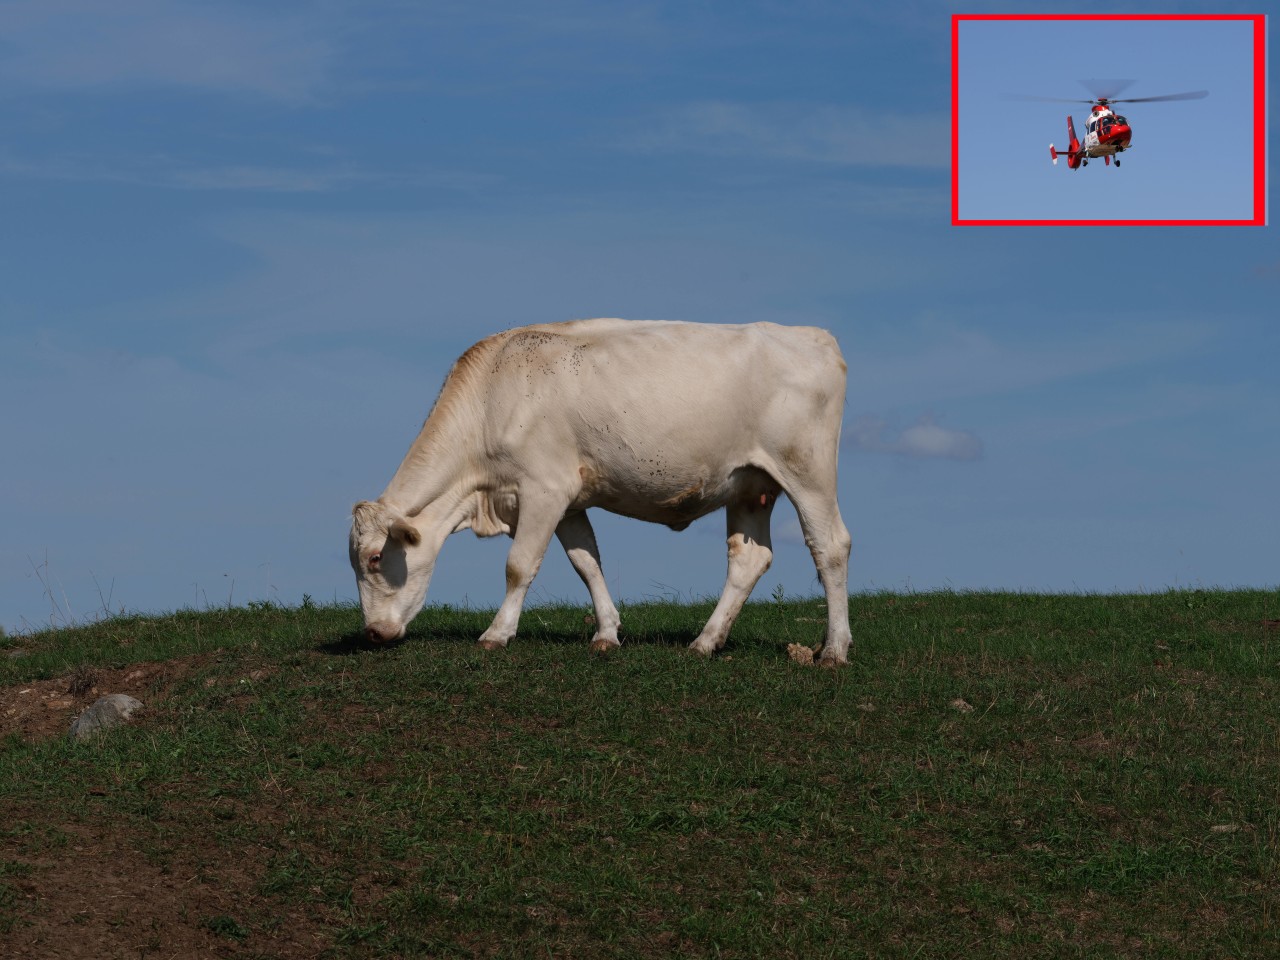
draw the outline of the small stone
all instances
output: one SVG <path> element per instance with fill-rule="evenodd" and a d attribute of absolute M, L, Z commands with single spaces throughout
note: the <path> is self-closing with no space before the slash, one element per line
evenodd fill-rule
<path fill-rule="evenodd" d="M 974 711 L 974 707 L 961 698 L 956 698 L 950 702 L 949 706 L 954 709 L 962 713 L 970 713 Z"/>
<path fill-rule="evenodd" d="M 74 720 L 69 731 L 69 738 L 75 740 L 82 739 L 93 734 L 110 728 L 130 719 L 133 713 L 141 709 L 143 703 L 132 697 L 121 694 L 112 694 L 101 697 Z"/>
<path fill-rule="evenodd" d="M 1221 824 L 1217 825 L 1211 826 L 1210 831 L 1211 833 L 1220 834 L 1232 833 L 1238 831 L 1239 827 L 1237 824 Z"/>

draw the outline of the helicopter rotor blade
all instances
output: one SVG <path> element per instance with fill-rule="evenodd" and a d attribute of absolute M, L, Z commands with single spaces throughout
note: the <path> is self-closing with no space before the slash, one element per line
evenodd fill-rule
<path fill-rule="evenodd" d="M 1132 98 L 1125 98 L 1099 97 L 1094 99 L 1060 98 L 1021 94 L 1008 94 L 1008 98 L 1022 101 L 1097 104 L 1120 103 L 1135 103 L 1169 101 L 1195 100 L 1207 97 L 1209 93 L 1206 89 L 1188 92 L 1156 96 Z M 1134 81 L 1104 81 L 1113 84 L 1121 83 L 1125 86 Z"/>
<path fill-rule="evenodd" d="M 1093 104 L 1095 100 L 1090 100 L 1074 98 L 1070 99 L 1064 98 L 1045 97 L 1032 95 L 1016 94 L 1011 94 L 1007 96 L 1011 99 L 1027 101 L 1067 103 L 1078 103 Z"/>
<path fill-rule="evenodd" d="M 1169 101 L 1201 99 L 1208 96 L 1208 90 L 1200 90 L 1182 93 L 1158 96 L 1135 98 L 1129 98 L 1111 101 L 1121 103 Z"/>
<path fill-rule="evenodd" d="M 1080 80 L 1079 83 L 1094 95 L 1094 100 L 1112 100 L 1136 81 L 1132 79 L 1092 79 L 1088 80 Z"/>

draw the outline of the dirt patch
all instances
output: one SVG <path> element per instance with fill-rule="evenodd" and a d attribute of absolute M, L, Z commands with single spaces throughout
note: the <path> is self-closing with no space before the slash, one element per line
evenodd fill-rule
<path fill-rule="evenodd" d="M 331 935 L 304 906 L 289 905 L 254 894 L 263 874 L 263 850 L 246 849 L 240 857 L 227 857 L 224 851 L 203 851 L 196 843 L 161 863 L 139 853 L 148 843 L 119 823 L 95 825 L 69 824 L 61 829 L 69 835 L 67 844 L 55 854 L 25 859 L 24 876 L 9 880 L 18 916 L 11 930 L 0 934 L 0 956 L 70 960 L 104 957 L 224 957 L 269 955 L 284 958 L 317 956 L 328 945 Z"/>
<path fill-rule="evenodd" d="M 215 655 L 203 654 L 168 661 L 139 663 L 120 668 L 80 667 L 58 678 L 31 682 L 0 689 L 0 741 L 12 734 L 31 742 L 66 735 L 74 718 L 101 696 L 109 694 L 127 694 L 141 701 L 146 712 L 165 700 L 174 686 L 215 661 Z"/>

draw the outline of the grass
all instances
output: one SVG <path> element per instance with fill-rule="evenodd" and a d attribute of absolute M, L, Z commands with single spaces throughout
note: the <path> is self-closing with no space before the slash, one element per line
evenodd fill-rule
<path fill-rule="evenodd" d="M 1271 957 L 1280 952 L 1280 639 L 1278 591 L 1176 591 L 1142 596 L 991 594 L 866 595 L 850 598 L 855 640 L 849 668 L 829 672 L 790 663 L 785 645 L 821 641 L 823 603 L 780 599 L 747 606 L 723 655 L 707 662 L 684 652 L 712 607 L 651 604 L 624 606 L 624 649 L 609 657 L 590 657 L 584 607 L 531 608 L 509 650 L 487 655 L 473 647 L 490 614 L 435 606 L 418 617 L 406 642 L 378 650 L 360 641 L 358 609 L 272 607 L 130 619 L 0 640 L 24 655 L 0 658 L 0 686 L 85 683 L 84 676 L 164 660 L 174 665 L 138 722 L 90 744 L 9 738 L 0 757 L 0 955 L 62 956 L 89 931 L 116 952 L 265 957 L 923 957 L 1030 956 Z M 93 870 L 126 908 L 56 892 Z"/>

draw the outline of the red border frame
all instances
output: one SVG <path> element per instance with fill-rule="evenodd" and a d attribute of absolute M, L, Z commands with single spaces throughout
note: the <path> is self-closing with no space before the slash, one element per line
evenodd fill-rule
<path fill-rule="evenodd" d="M 1266 15 L 1262 14 L 952 14 L 952 177 L 951 224 L 958 226 L 1092 226 L 1113 225 L 1136 226 L 1258 226 L 1266 224 L 1266 142 L 1265 78 Z M 1233 20 L 1253 22 L 1254 108 L 1254 192 L 1253 215 L 1250 219 L 1152 220 L 1058 220 L 959 219 L 959 23 L 966 21 L 996 20 Z"/>

